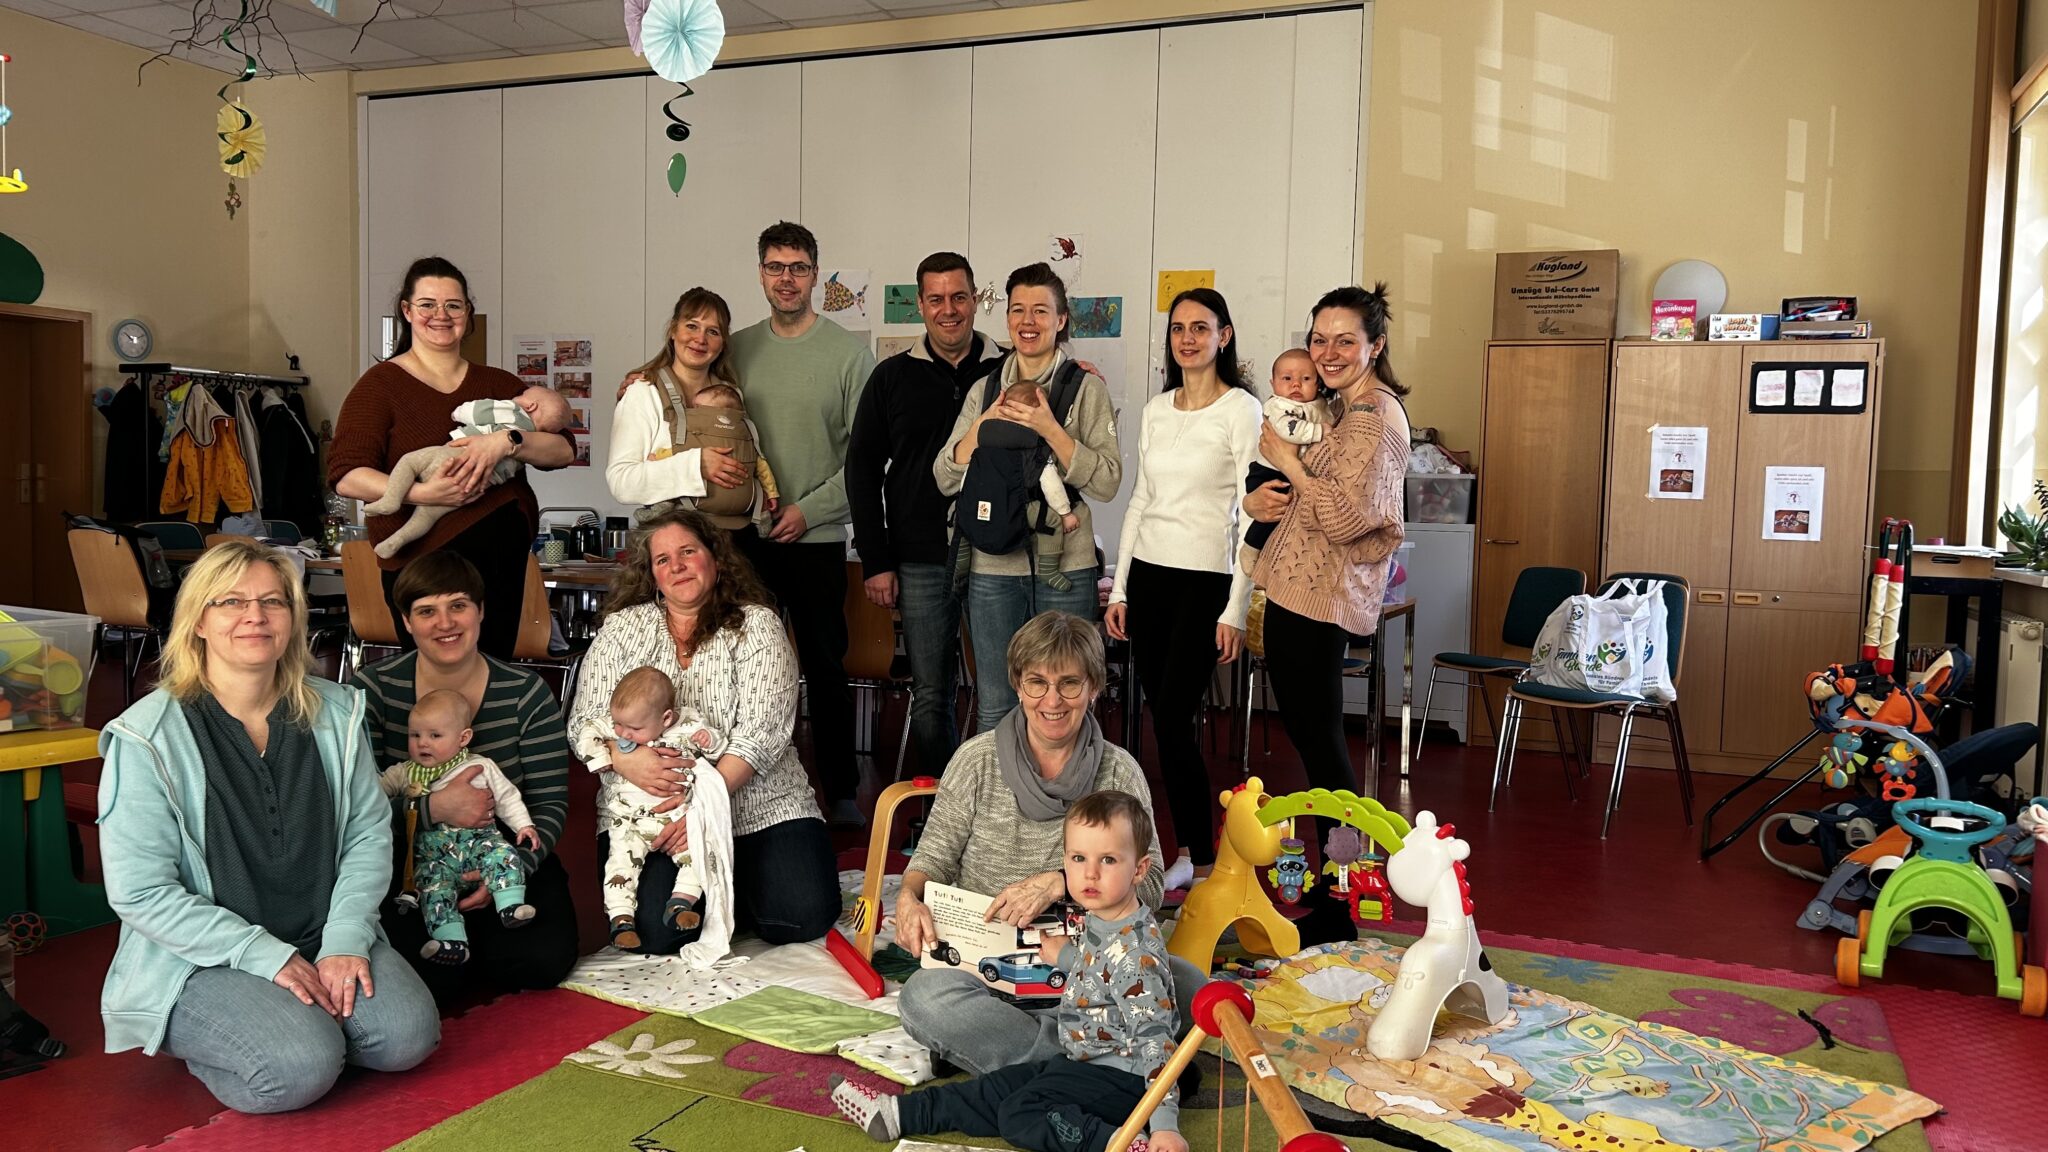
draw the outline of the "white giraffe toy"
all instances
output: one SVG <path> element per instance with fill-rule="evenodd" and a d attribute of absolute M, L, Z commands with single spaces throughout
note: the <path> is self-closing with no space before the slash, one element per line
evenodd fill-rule
<path fill-rule="evenodd" d="M 1454 836 L 1454 825 L 1438 825 L 1432 812 L 1420 812 L 1401 849 L 1390 856 L 1385 871 L 1390 887 L 1405 904 L 1427 907 L 1427 931 L 1407 949 L 1400 965 L 1395 987 L 1368 1031 L 1367 1050 L 1377 1059 L 1415 1061 L 1427 1052 L 1440 1008 L 1494 1025 L 1508 1014 L 1508 989 L 1484 954 L 1471 912 L 1473 908 L 1463 862 L 1470 854 L 1470 844 Z"/>

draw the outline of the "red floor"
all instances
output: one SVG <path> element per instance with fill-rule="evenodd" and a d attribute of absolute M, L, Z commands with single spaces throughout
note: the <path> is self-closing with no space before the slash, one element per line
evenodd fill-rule
<path fill-rule="evenodd" d="M 1406 784 L 1389 774 L 1381 779 L 1380 799 L 1410 815 L 1426 807 L 1452 822 L 1475 847 L 1470 869 L 1480 927 L 1497 931 L 1820 973 L 1832 971 L 1835 936 L 1796 929 L 1793 921 L 1816 887 L 1766 865 L 1750 840 L 1705 865 L 1696 859 L 1696 831 L 1684 827 L 1672 776 L 1651 769 L 1633 773 L 1611 840 L 1599 840 L 1600 805 L 1582 783 L 1578 802 L 1567 801 L 1558 761 L 1544 753 L 1526 754 L 1496 814 L 1485 812 L 1492 753 L 1434 741 Z M 175 1061 L 102 1053 L 97 990 L 116 937 L 112 926 L 55 940 L 18 963 L 19 1000 L 71 1046 L 72 1056 L 34 1073 L 0 1082 L 0 1148 L 94 1150 L 146 1147 L 219 1111 L 217 1103 Z M 1989 967 L 1982 963 L 1901 953 L 1888 968 L 1887 980 L 1989 995 Z M 1275 793 L 1307 787 L 1284 736 L 1275 729 L 1273 756 L 1260 755 L 1255 733 L 1252 767 Z M 1999 1035 L 1958 1037 L 1958 1043 L 1993 1044 L 2020 1057 L 2044 1046 L 2040 1021 L 2022 1021 L 2014 1011 Z M 94 681 L 92 717 L 103 720 L 120 709 L 118 670 L 104 668 Z M 594 819 L 589 778 L 575 773 L 569 828 L 590 828 Z M 593 865 L 591 839 L 569 835 L 561 852 L 572 874 L 588 879 Z M 586 949 L 602 942 L 602 923 L 595 899 L 578 905 Z M 1240 768 L 1218 756 L 1210 764 L 1213 787 L 1237 783 Z M 1708 775 L 1700 779 L 1699 812 L 1734 781 Z M 866 834 L 848 831 L 834 836 L 846 859 L 857 862 Z M 900 714 L 893 706 L 882 723 L 885 742 L 895 734 Z M 95 770 L 84 765 L 73 779 L 75 799 Z M 1363 735 L 1354 734 L 1354 762 L 1364 764 Z M 1606 770 L 1596 769 L 1594 782 L 1604 787 Z"/>

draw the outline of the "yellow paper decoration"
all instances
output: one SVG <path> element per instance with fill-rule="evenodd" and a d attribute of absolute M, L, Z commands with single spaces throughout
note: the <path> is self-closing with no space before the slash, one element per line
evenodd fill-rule
<path fill-rule="evenodd" d="M 217 132 L 222 170 L 233 176 L 246 177 L 254 175 L 261 167 L 266 151 L 265 133 L 260 121 L 237 103 L 223 105 L 217 115 Z"/>

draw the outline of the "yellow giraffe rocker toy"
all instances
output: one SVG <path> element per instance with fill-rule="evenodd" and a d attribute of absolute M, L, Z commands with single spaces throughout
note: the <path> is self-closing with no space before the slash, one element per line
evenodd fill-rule
<path fill-rule="evenodd" d="M 1219 802 L 1226 810 L 1216 860 L 1211 874 L 1188 893 L 1168 950 L 1205 972 L 1210 970 L 1216 945 L 1225 930 L 1235 924 L 1244 946 L 1258 954 L 1285 957 L 1300 951 L 1299 930 L 1279 913 L 1261 887 L 1256 870 L 1273 864 L 1279 857 L 1283 830 L 1277 823 L 1269 827 L 1260 821 L 1259 810 L 1268 800 L 1261 778 L 1253 775 L 1241 787 L 1219 793 Z"/>

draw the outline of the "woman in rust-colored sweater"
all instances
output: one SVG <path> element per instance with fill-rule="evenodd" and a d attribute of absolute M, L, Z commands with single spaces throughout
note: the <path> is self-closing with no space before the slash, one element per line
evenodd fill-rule
<path fill-rule="evenodd" d="M 395 354 L 360 377 L 343 404 L 329 454 L 328 481 L 342 496 L 367 501 L 383 496 L 390 468 L 410 450 L 449 444 L 455 406 L 477 399 L 511 400 L 525 387 L 513 374 L 463 360 L 459 350 L 472 308 L 465 277 L 452 263 L 436 256 L 416 259 L 405 276 L 396 309 L 406 319 Z M 519 625 L 525 557 L 538 526 L 538 502 L 523 473 L 495 487 L 487 483 L 496 464 L 508 458 L 543 468 L 561 467 L 571 461 L 574 450 L 565 436 L 542 432 L 499 432 L 454 442 L 462 455 L 438 476 L 413 484 L 405 503 L 453 507 L 424 537 L 381 563 L 387 599 L 405 562 L 445 548 L 462 554 L 488 577 L 480 646 L 489 655 L 510 660 Z M 406 521 L 409 508 L 388 516 L 367 519 L 372 541 L 381 541 Z"/>
<path fill-rule="evenodd" d="M 1260 555 L 1253 578 L 1268 596 L 1264 625 L 1265 660 L 1284 727 L 1300 755 L 1311 786 L 1356 790 L 1344 729 L 1342 663 L 1353 637 L 1376 632 L 1391 556 L 1403 538 L 1403 484 L 1409 449 L 1409 425 L 1400 398 L 1407 393 L 1385 359 L 1388 313 L 1385 285 L 1370 292 L 1355 286 L 1331 290 L 1314 307 L 1308 345 L 1325 391 L 1338 405 L 1337 419 L 1322 442 L 1302 448 L 1286 443 L 1266 424 L 1260 450 L 1288 476 L 1246 495 L 1243 507 L 1256 520 L 1279 523 Z"/>

